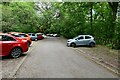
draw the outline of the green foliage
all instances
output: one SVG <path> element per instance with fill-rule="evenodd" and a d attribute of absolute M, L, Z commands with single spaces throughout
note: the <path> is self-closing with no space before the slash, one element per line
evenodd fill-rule
<path fill-rule="evenodd" d="M 34 10 L 34 6 L 33 3 L 27 2 L 13 2 L 8 5 L 10 6 L 3 5 L 2 10 L 2 22 L 3 20 L 2 25 L 2 31 L 5 32 L 13 31 L 24 32 L 35 32 L 37 27 L 39 26 L 39 21 L 40 21 L 38 16 L 37 15 Z"/>
<path fill-rule="evenodd" d="M 120 49 L 120 25 L 120 20 L 115 16 L 116 12 L 116 6 L 112 5 L 110 6 L 112 3 L 104 2 L 91 2 L 93 3 L 85 2 L 71 2 L 53 3 L 41 3 L 44 5 L 35 5 L 35 3 L 29 2 L 14 2 L 10 3 L 11 2 L 2 4 L 2 31 L 5 32 L 13 31 L 24 32 L 42 32 L 46 34 L 49 33 L 57 33 L 67 38 L 72 38 L 78 35 L 85 34 L 89 34 L 94 36 L 97 43 L 98 44 L 102 44 L 112 48 L 119 49 Z M 38 11 L 42 12 L 38 15 L 36 12 L 38 12 Z M 118 4 L 116 3 L 114 3 L 114 4 Z"/>
<path fill-rule="evenodd" d="M 51 34 L 56 32 L 56 33 L 60 31 L 60 34 L 65 37 L 68 38 L 72 38 L 78 35 L 83 34 L 89 34 L 94 36 L 97 43 L 98 44 L 102 44 L 112 48 L 120 49 L 120 44 L 119 46 L 120 39 L 118 33 L 120 33 L 119 27 L 120 23 L 119 25 L 116 21 L 113 25 L 113 19 L 112 12 L 111 8 L 107 2 L 102 2 L 96 3 L 98 2 L 88 3 L 79 3 L 75 2 L 69 3 L 71 2 L 66 2 L 64 3 L 53 3 L 53 7 L 60 10 L 60 12 L 61 16 L 57 19 L 52 19 L 53 23 L 50 24 L 52 25 L 49 30 Z M 91 13 L 91 6 L 92 8 L 92 16 Z M 56 25 L 59 25 L 59 27 L 56 27 Z M 92 21 L 91 23 L 91 19 L 92 17 Z M 92 3 L 92 7 L 91 5 Z"/>
<path fill-rule="evenodd" d="M 10 21 L 12 20 L 11 9 L 9 6 L 6 6 L 2 5 L 2 31 L 5 32 L 12 30 L 11 29 L 12 22 Z"/>

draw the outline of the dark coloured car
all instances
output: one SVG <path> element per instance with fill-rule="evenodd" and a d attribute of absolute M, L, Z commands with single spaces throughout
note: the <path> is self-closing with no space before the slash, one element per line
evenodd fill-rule
<path fill-rule="evenodd" d="M 44 37 L 43 38 L 42 34 L 37 34 L 37 38 L 38 40 L 42 40 Z"/>

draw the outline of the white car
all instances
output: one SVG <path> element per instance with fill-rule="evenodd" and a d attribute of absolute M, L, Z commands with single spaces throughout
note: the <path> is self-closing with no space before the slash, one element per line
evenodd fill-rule
<path fill-rule="evenodd" d="M 57 34 L 53 34 L 53 37 L 59 37 L 59 35 Z"/>
<path fill-rule="evenodd" d="M 45 39 L 47 36 L 46 35 L 42 33 L 42 35 Z"/>

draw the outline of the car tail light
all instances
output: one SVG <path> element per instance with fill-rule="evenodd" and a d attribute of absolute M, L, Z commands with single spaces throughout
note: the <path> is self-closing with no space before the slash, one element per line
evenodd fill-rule
<path fill-rule="evenodd" d="M 25 38 L 23 38 L 23 40 L 28 40 Z"/>
<path fill-rule="evenodd" d="M 26 42 L 28 41 L 23 39 L 23 40 L 21 41 Z"/>

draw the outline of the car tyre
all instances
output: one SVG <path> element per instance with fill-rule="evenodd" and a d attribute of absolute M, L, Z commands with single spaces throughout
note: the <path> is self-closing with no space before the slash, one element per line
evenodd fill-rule
<path fill-rule="evenodd" d="M 38 39 L 35 39 L 36 42 Z"/>
<path fill-rule="evenodd" d="M 22 55 L 22 50 L 18 47 L 14 48 L 13 48 L 10 53 L 10 55 L 12 58 L 16 58 L 20 57 L 21 53 Z"/>
<path fill-rule="evenodd" d="M 28 42 L 28 46 L 30 46 L 31 45 L 29 41 Z"/>
<path fill-rule="evenodd" d="M 95 43 L 92 42 L 88 45 L 91 47 L 95 47 Z"/>
<path fill-rule="evenodd" d="M 76 45 L 75 43 L 71 43 L 71 47 L 74 47 L 75 49 Z"/>
<path fill-rule="evenodd" d="M 66 45 L 67 47 L 71 47 L 67 44 Z"/>

